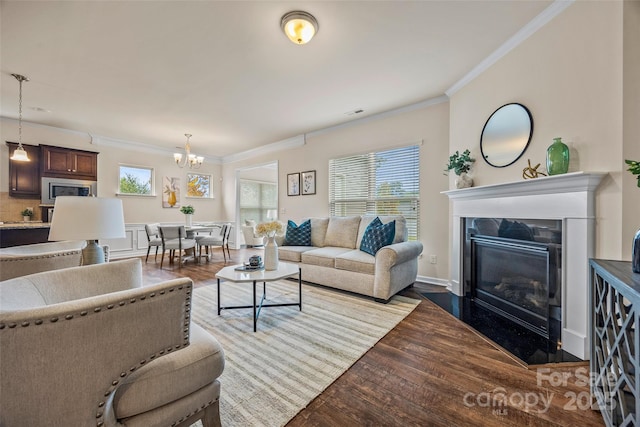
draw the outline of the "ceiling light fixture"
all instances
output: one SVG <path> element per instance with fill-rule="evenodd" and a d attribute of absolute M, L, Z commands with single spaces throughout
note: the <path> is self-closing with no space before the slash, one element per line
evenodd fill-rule
<path fill-rule="evenodd" d="M 291 11 L 284 15 L 281 20 L 281 27 L 286 36 L 295 44 L 306 44 L 311 40 L 318 31 L 319 28 L 318 23 L 314 16 L 304 11 Z"/>
<path fill-rule="evenodd" d="M 17 74 L 10 74 L 19 81 L 19 126 L 18 133 L 19 131 L 18 145 L 10 159 L 14 161 L 26 162 L 30 161 L 28 156 L 22 145 L 22 83 L 25 81 L 29 81 L 27 77 Z"/>
<path fill-rule="evenodd" d="M 198 156 L 191 153 L 191 149 L 189 140 L 192 135 L 190 134 L 185 134 L 187 140 L 184 149 L 186 153 L 183 161 L 183 155 L 179 153 L 174 153 L 174 159 L 177 165 L 181 168 L 183 168 L 188 165 L 190 169 L 191 168 L 195 169 L 199 168 L 202 164 L 204 160 L 204 156 Z"/>

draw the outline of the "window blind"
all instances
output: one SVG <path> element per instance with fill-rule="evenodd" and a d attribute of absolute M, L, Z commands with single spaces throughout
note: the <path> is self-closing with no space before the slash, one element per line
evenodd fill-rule
<path fill-rule="evenodd" d="M 419 196 L 419 145 L 410 146 L 329 160 L 329 196 L 330 212 L 332 216 L 370 215 L 403 215 L 407 222 L 409 240 L 418 240 Z"/>

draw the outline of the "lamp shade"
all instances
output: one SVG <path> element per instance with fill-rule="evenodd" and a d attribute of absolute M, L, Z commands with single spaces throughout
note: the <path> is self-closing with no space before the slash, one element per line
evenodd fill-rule
<path fill-rule="evenodd" d="M 52 241 L 69 240 L 92 240 L 122 238 L 126 237 L 122 201 L 115 198 L 107 198 L 72 196 L 58 196 L 55 200 L 53 217 L 48 240 Z"/>

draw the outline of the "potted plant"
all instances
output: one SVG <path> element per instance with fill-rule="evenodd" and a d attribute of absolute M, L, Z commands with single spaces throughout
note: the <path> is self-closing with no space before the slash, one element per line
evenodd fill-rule
<path fill-rule="evenodd" d="M 475 160 L 470 155 L 470 151 L 467 149 L 461 154 L 457 151 L 449 157 L 449 162 L 445 171 L 445 174 L 452 170 L 459 178 L 456 179 L 456 188 L 464 188 L 473 186 L 473 181 L 467 174 Z"/>
<path fill-rule="evenodd" d="M 24 221 L 27 222 L 31 220 L 31 218 L 34 214 L 32 210 L 28 208 L 25 209 L 21 211 L 21 213 L 22 216 Z"/>
<path fill-rule="evenodd" d="M 190 227 L 191 225 L 192 227 L 192 215 L 194 214 L 195 210 L 193 206 L 189 205 L 185 205 L 180 208 L 180 212 L 184 214 L 185 214 L 186 222 L 186 226 Z"/>
<path fill-rule="evenodd" d="M 625 163 L 629 166 L 628 171 L 629 171 L 634 175 L 638 175 L 636 176 L 637 180 L 637 186 L 640 187 L 640 162 L 638 161 L 629 160 L 625 160 Z"/>

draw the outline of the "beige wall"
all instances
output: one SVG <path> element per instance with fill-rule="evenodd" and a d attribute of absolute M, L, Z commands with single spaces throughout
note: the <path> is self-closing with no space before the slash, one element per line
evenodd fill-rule
<path fill-rule="evenodd" d="M 328 216 L 328 160 L 333 158 L 421 142 L 421 206 L 420 239 L 424 246 L 424 256 L 419 262 L 419 276 L 446 279 L 448 275 L 448 199 L 439 193 L 447 189 L 447 177 L 442 173 L 448 154 L 448 102 L 443 102 L 436 105 L 359 121 L 344 126 L 313 133 L 307 136 L 305 145 L 289 150 L 273 153 L 246 161 L 223 165 L 224 187 L 224 208 L 229 216 L 235 211 L 234 178 L 236 169 L 277 160 L 279 164 L 279 204 L 281 220 L 291 219 L 297 222 L 307 216 Z M 286 174 L 316 169 L 317 191 L 316 195 L 296 196 L 286 196 Z M 428 260 L 432 254 L 437 256 L 438 264 L 430 264 Z"/>
<path fill-rule="evenodd" d="M 640 1 L 625 1 L 624 6 L 624 18 L 623 25 L 624 35 L 623 52 L 624 56 L 623 63 L 623 83 L 624 87 L 623 96 L 623 158 L 640 161 L 640 43 Z M 631 247 L 631 238 L 640 226 L 640 189 L 634 175 L 623 171 L 622 190 L 623 203 L 622 208 L 622 236 L 623 254 L 625 248 Z"/>
<path fill-rule="evenodd" d="M 629 127 L 623 143 L 623 2 L 576 2 L 470 83 L 450 98 L 450 152 L 470 148 L 478 160 L 472 171 L 476 186 L 521 180 L 523 169 L 530 158 L 532 164 L 545 163 L 546 149 L 555 137 L 562 137 L 571 150 L 570 171 L 605 171 L 609 174 L 597 191 L 596 211 L 597 218 L 596 257 L 630 260 L 629 230 L 638 228 L 638 202 L 626 207 L 624 219 L 622 212 L 622 185 L 630 179 L 623 165 L 623 145 L 626 151 L 632 151 L 630 140 L 634 137 L 634 147 L 638 146 L 638 129 Z M 480 158 L 479 137 L 485 121 L 497 107 L 510 102 L 519 102 L 530 108 L 534 123 L 534 133 L 528 149 L 516 163 L 505 168 L 493 168 Z M 633 84 L 638 85 L 636 72 Z M 636 109 L 635 123 L 638 117 Z"/>
<path fill-rule="evenodd" d="M 182 222 L 185 216 L 176 208 L 162 208 L 162 177 L 180 177 L 181 191 L 181 203 L 194 205 L 195 210 L 194 221 L 231 220 L 221 215 L 220 191 L 221 173 L 221 166 L 207 162 L 196 172 L 212 175 L 214 199 L 198 199 L 186 198 L 186 175 L 189 169 L 181 169 L 176 166 L 170 153 L 160 153 L 156 151 L 128 148 L 122 144 L 114 145 L 96 138 L 92 144 L 89 134 L 23 123 L 23 143 L 34 145 L 44 144 L 99 152 L 98 159 L 98 195 L 102 197 L 114 197 L 118 188 L 118 167 L 120 163 L 138 166 L 146 166 L 155 168 L 155 197 L 122 196 L 125 222 L 130 223 L 165 222 Z M 0 147 L 0 193 L 8 192 L 8 156 L 8 147 L 3 142 Z M 0 141 L 17 141 L 17 124 L 16 120 L 0 119 Z M 0 220 L 13 220 L 13 213 L 9 213 L 10 218 L 0 218 Z M 180 146 L 184 142 L 177 138 L 175 146 Z"/>

